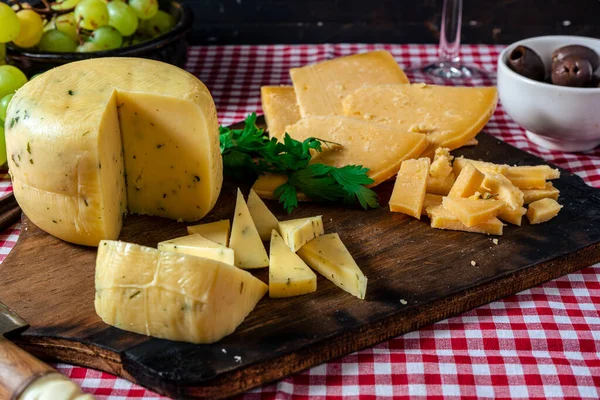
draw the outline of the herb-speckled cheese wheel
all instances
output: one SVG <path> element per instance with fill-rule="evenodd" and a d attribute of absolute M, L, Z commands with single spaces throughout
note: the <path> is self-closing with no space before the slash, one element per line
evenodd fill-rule
<path fill-rule="evenodd" d="M 103 239 L 117 239 L 121 228 L 123 215 L 126 211 L 194 222 L 206 215 L 214 206 L 222 186 L 222 160 L 220 155 L 217 117 L 213 99 L 204 84 L 191 74 L 174 66 L 155 61 L 129 58 L 103 58 L 72 63 L 53 69 L 30 81 L 16 93 L 9 106 L 6 122 L 6 143 L 15 196 L 26 215 L 40 228 L 57 237 L 72 243 L 95 246 Z"/>

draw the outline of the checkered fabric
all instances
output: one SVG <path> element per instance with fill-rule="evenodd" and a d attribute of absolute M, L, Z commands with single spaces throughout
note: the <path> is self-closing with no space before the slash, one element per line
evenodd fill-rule
<path fill-rule="evenodd" d="M 242 397 L 249 399 L 327 398 L 411 398 L 450 399 L 454 398 L 543 399 L 551 398 L 600 399 L 600 263 L 548 283 L 381 344 L 313 368 L 270 385 L 253 390 Z M 289 84 L 288 68 L 349 54 L 382 48 L 389 50 L 406 70 L 436 60 L 436 45 L 374 45 L 340 44 L 336 45 L 268 46 L 225 46 L 195 47 L 190 50 L 187 68 L 206 83 L 215 98 L 221 123 L 226 125 L 241 120 L 250 112 L 261 112 L 259 87 L 263 85 Z M 564 154 L 543 149 L 529 142 L 520 128 L 499 108 L 484 130 L 511 144 L 579 174 L 590 185 L 600 187 L 600 148 L 586 153 Z M 136 399 L 161 397 L 112 375 L 83 368 L 59 364 L 58 369 L 82 385 L 84 390 L 102 399 Z M 462 46 L 463 61 L 490 73 L 492 78 L 471 81 L 470 84 L 494 84 L 495 63 L 502 48 L 497 46 Z M 16 225 L 0 237 L 0 259 L 13 247 L 20 228 Z M 9 183 L 3 178 L 0 190 L 10 191 Z M 412 81 L 422 81 L 424 77 L 408 73 Z"/>

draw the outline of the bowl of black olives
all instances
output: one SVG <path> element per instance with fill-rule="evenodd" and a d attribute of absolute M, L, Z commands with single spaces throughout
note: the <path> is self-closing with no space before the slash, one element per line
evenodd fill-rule
<path fill-rule="evenodd" d="M 591 150 L 600 144 L 600 39 L 574 36 L 543 36 L 523 40 L 508 46 L 501 54 L 498 61 L 498 90 L 501 103 L 511 118 L 526 129 L 527 136 L 532 142 L 549 149 L 571 152 Z"/>

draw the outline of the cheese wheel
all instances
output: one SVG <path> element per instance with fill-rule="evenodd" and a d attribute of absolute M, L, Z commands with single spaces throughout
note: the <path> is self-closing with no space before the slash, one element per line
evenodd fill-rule
<path fill-rule="evenodd" d="M 6 144 L 15 197 L 26 215 L 40 228 L 59 238 L 72 243 L 95 246 L 103 239 L 117 239 L 121 228 L 123 216 L 126 211 L 188 221 L 198 220 L 208 213 L 216 202 L 222 183 L 222 160 L 220 155 L 217 117 L 213 99 L 204 84 L 191 74 L 174 66 L 151 60 L 128 58 L 103 58 L 72 63 L 47 71 L 18 90 L 8 108 L 6 123 Z"/>

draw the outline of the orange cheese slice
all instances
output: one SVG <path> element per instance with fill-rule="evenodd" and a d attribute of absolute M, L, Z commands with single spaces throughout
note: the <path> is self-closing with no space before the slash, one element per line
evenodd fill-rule
<path fill-rule="evenodd" d="M 560 172 L 558 169 L 554 169 L 547 165 L 538 165 L 536 166 L 517 166 L 509 167 L 504 175 L 517 187 L 523 189 L 544 189 L 546 185 L 546 180 L 557 179 L 560 177 Z"/>
<path fill-rule="evenodd" d="M 395 61 L 393 57 L 389 52 L 382 50 L 342 57 L 290 70 L 291 77 L 302 117 L 318 115 L 343 115 L 342 102 L 346 95 L 363 86 L 382 84 L 401 84 L 409 82 L 405 74 Z"/>
<path fill-rule="evenodd" d="M 432 228 L 461 231 L 478 233 L 482 233 L 490 235 L 502 235 L 503 231 L 503 224 L 498 218 L 494 218 L 472 227 L 468 227 L 461 222 L 452 214 L 441 205 L 438 205 L 427 208 L 427 213 L 430 219 Z"/>
<path fill-rule="evenodd" d="M 393 212 L 400 212 L 414 217 L 418 219 L 422 213 L 431 159 L 427 158 L 421 158 L 419 159 L 412 159 L 402 162 L 400 169 L 397 175 L 393 191 L 389 203 L 390 210 Z"/>
<path fill-rule="evenodd" d="M 555 188 L 551 182 L 546 182 L 544 189 L 522 189 L 524 197 L 524 204 L 528 204 L 541 199 L 546 198 L 551 198 L 558 201 L 559 190 Z"/>
<path fill-rule="evenodd" d="M 267 126 L 267 130 L 270 137 L 283 137 L 284 135 L 286 126 L 293 124 L 301 118 L 296 99 L 296 95 L 292 86 L 263 86 L 261 89 L 261 98 L 262 106 Z"/>
<path fill-rule="evenodd" d="M 431 156 L 437 147 L 446 147 L 453 149 L 463 146 L 477 135 L 492 116 L 497 103 L 497 91 L 495 87 L 457 87 L 428 85 L 421 83 L 397 85 L 383 85 L 363 87 L 349 94 L 343 101 L 343 109 L 345 115 L 370 121 L 396 126 L 401 130 L 425 133 L 431 143 L 424 155 Z"/>
<path fill-rule="evenodd" d="M 508 207 L 503 208 L 498 214 L 498 218 L 506 222 L 519 226 L 521 226 L 522 221 L 522 217 L 526 214 L 527 210 L 524 206 L 516 209 L 511 209 Z"/>
<path fill-rule="evenodd" d="M 442 203 L 444 208 L 453 214 L 460 222 L 469 227 L 473 227 L 496 217 L 498 214 L 506 205 L 503 201 L 495 200 L 484 200 L 465 198 L 460 198 L 444 197 Z"/>
<path fill-rule="evenodd" d="M 475 168 L 472 163 L 467 163 L 467 165 L 462 169 L 450 191 L 448 195 L 450 197 L 470 197 L 479 189 L 485 177 L 485 175 Z"/>
<path fill-rule="evenodd" d="M 537 224 L 545 222 L 555 217 L 559 212 L 563 206 L 553 199 L 549 198 L 543 198 L 545 199 L 538 200 L 530 204 L 527 212 L 527 216 L 529 220 L 530 224 Z"/>

